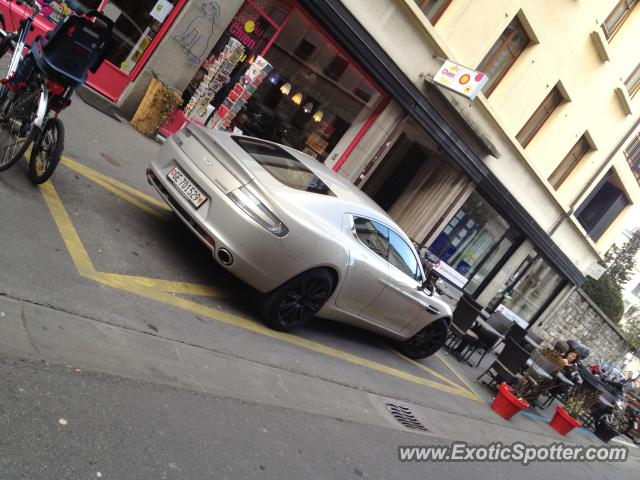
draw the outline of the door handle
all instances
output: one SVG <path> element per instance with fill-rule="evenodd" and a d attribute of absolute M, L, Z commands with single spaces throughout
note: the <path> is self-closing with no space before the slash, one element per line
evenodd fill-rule
<path fill-rule="evenodd" d="M 440 314 L 440 310 L 428 304 L 427 304 L 425 308 L 427 311 L 433 314 Z"/>

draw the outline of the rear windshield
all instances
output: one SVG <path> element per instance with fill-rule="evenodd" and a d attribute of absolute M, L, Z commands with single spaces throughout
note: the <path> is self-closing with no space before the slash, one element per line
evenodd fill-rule
<path fill-rule="evenodd" d="M 335 195 L 326 184 L 302 163 L 283 149 L 275 145 L 258 140 L 242 137 L 233 136 L 234 141 L 248 153 L 258 163 L 277 180 L 287 186 L 298 190 L 333 196 Z"/>

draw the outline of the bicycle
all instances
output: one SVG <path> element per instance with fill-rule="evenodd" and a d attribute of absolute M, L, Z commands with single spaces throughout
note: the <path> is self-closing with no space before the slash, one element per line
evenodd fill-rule
<path fill-rule="evenodd" d="M 58 117 L 59 113 L 70 105 L 73 92 L 86 82 L 89 72 L 95 73 L 106 57 L 111 46 L 113 23 L 109 18 L 94 10 L 89 11 L 83 16 L 69 15 L 44 37 L 38 35 L 29 47 L 27 43 L 28 33 L 32 30 L 33 21 L 41 8 L 37 0 L 16 0 L 17 5 L 27 4 L 32 10 L 30 16 L 20 21 L 19 28 L 14 32 L 7 32 L 4 18 L 0 18 L 3 29 L 0 33 L 0 58 L 9 51 L 13 52 L 6 76 L 1 80 L 0 97 L 0 172 L 9 169 L 23 156 L 32 144 L 28 167 L 28 176 L 35 185 L 46 182 L 54 172 L 60 160 L 64 146 L 64 125 Z"/>

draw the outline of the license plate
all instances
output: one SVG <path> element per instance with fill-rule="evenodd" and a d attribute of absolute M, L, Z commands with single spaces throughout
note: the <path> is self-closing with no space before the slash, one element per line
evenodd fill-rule
<path fill-rule="evenodd" d="M 185 174 L 176 167 L 174 167 L 168 172 L 167 176 L 175 185 L 182 195 L 190 201 L 190 202 L 196 209 L 203 205 L 208 199 L 192 182 Z"/>

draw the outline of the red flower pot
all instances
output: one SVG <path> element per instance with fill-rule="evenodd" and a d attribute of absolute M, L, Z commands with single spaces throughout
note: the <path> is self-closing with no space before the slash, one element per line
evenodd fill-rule
<path fill-rule="evenodd" d="M 556 408 L 556 412 L 550 422 L 550 424 L 556 431 L 562 435 L 565 435 L 569 432 L 574 428 L 579 427 L 581 423 L 569 415 L 559 404 Z"/>
<path fill-rule="evenodd" d="M 499 415 L 508 420 L 521 410 L 527 409 L 529 405 L 527 401 L 518 399 L 512 392 L 513 390 L 510 386 L 503 382 L 498 388 L 498 391 L 492 405 L 492 407 Z"/>

